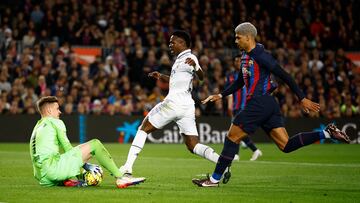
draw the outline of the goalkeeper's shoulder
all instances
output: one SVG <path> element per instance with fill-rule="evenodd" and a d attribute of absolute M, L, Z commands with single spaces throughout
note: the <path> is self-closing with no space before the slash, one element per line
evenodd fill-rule
<path fill-rule="evenodd" d="M 52 117 L 48 117 L 47 119 L 50 124 L 55 128 L 57 128 L 63 131 L 66 131 L 66 127 L 64 123 L 61 119 L 54 118 Z"/>

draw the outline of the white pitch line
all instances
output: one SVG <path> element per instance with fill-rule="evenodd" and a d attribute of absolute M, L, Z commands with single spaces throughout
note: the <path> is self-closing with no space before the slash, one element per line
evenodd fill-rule
<path fill-rule="evenodd" d="M 258 160 L 254 161 L 242 160 L 238 161 L 240 162 L 236 161 L 232 163 L 236 165 L 249 164 L 271 164 L 299 166 L 310 166 L 329 167 L 336 167 L 355 168 L 359 168 L 360 170 L 360 163 L 337 163 L 339 164 L 331 163 L 321 163 L 301 162 L 294 162 L 274 161 L 264 161 Z M 191 161 L 199 161 L 199 159 L 193 158 L 177 158 L 171 157 L 173 158 L 167 157 L 141 157 L 144 159 L 157 160 L 161 159 L 162 160 L 169 160 L 176 161 L 174 160 Z"/>
<path fill-rule="evenodd" d="M 258 164 L 277 164 L 286 165 L 311 166 L 328 167 L 339 167 L 356 168 L 360 168 L 360 164 L 354 163 L 341 163 L 337 164 L 329 163 L 318 163 L 300 162 L 287 162 L 269 161 L 262 161 L 258 160 L 256 161 L 251 161 L 251 163 Z M 248 162 L 250 162 L 249 160 Z"/>

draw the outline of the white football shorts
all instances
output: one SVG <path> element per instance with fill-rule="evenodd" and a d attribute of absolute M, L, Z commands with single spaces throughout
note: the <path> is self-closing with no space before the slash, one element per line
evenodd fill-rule
<path fill-rule="evenodd" d="M 189 105 L 179 106 L 168 100 L 164 100 L 164 101 L 159 103 L 149 112 L 148 117 L 149 122 L 157 129 L 162 129 L 164 126 L 173 121 L 178 125 L 180 132 L 186 135 L 191 135 L 198 136 L 198 133 L 195 120 L 195 107 L 193 104 Z"/>

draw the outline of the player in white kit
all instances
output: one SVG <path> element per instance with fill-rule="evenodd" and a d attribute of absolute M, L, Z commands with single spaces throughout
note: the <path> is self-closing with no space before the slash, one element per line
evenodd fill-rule
<path fill-rule="evenodd" d="M 199 143 L 198 133 L 195 120 L 195 108 L 194 101 L 191 94 L 192 88 L 192 82 L 195 72 L 199 79 L 203 81 L 204 73 L 199 65 L 197 57 L 191 53 L 191 39 L 189 34 L 184 31 L 175 31 L 170 38 L 169 47 L 172 55 L 177 56 L 172 68 L 170 77 L 156 71 L 148 74 L 151 77 L 169 83 L 169 92 L 165 99 L 154 107 L 144 119 L 142 123 L 139 127 L 136 135 L 133 141 L 129 151 L 126 163 L 120 168 L 120 171 L 131 176 L 133 165 L 138 155 L 142 149 L 149 133 L 162 128 L 169 123 L 173 121 L 178 125 L 181 134 L 183 135 L 185 143 L 189 151 L 207 159 L 215 163 L 219 160 L 219 155 L 210 147 Z"/>

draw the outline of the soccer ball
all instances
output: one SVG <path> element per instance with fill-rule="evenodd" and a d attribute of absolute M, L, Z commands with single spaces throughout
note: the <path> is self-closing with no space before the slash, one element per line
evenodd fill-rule
<path fill-rule="evenodd" d="M 83 175 L 84 179 L 84 180 L 88 186 L 94 186 L 98 185 L 102 182 L 103 176 L 103 174 L 101 173 L 97 173 L 94 175 L 90 172 L 89 171 L 85 171 Z"/>

